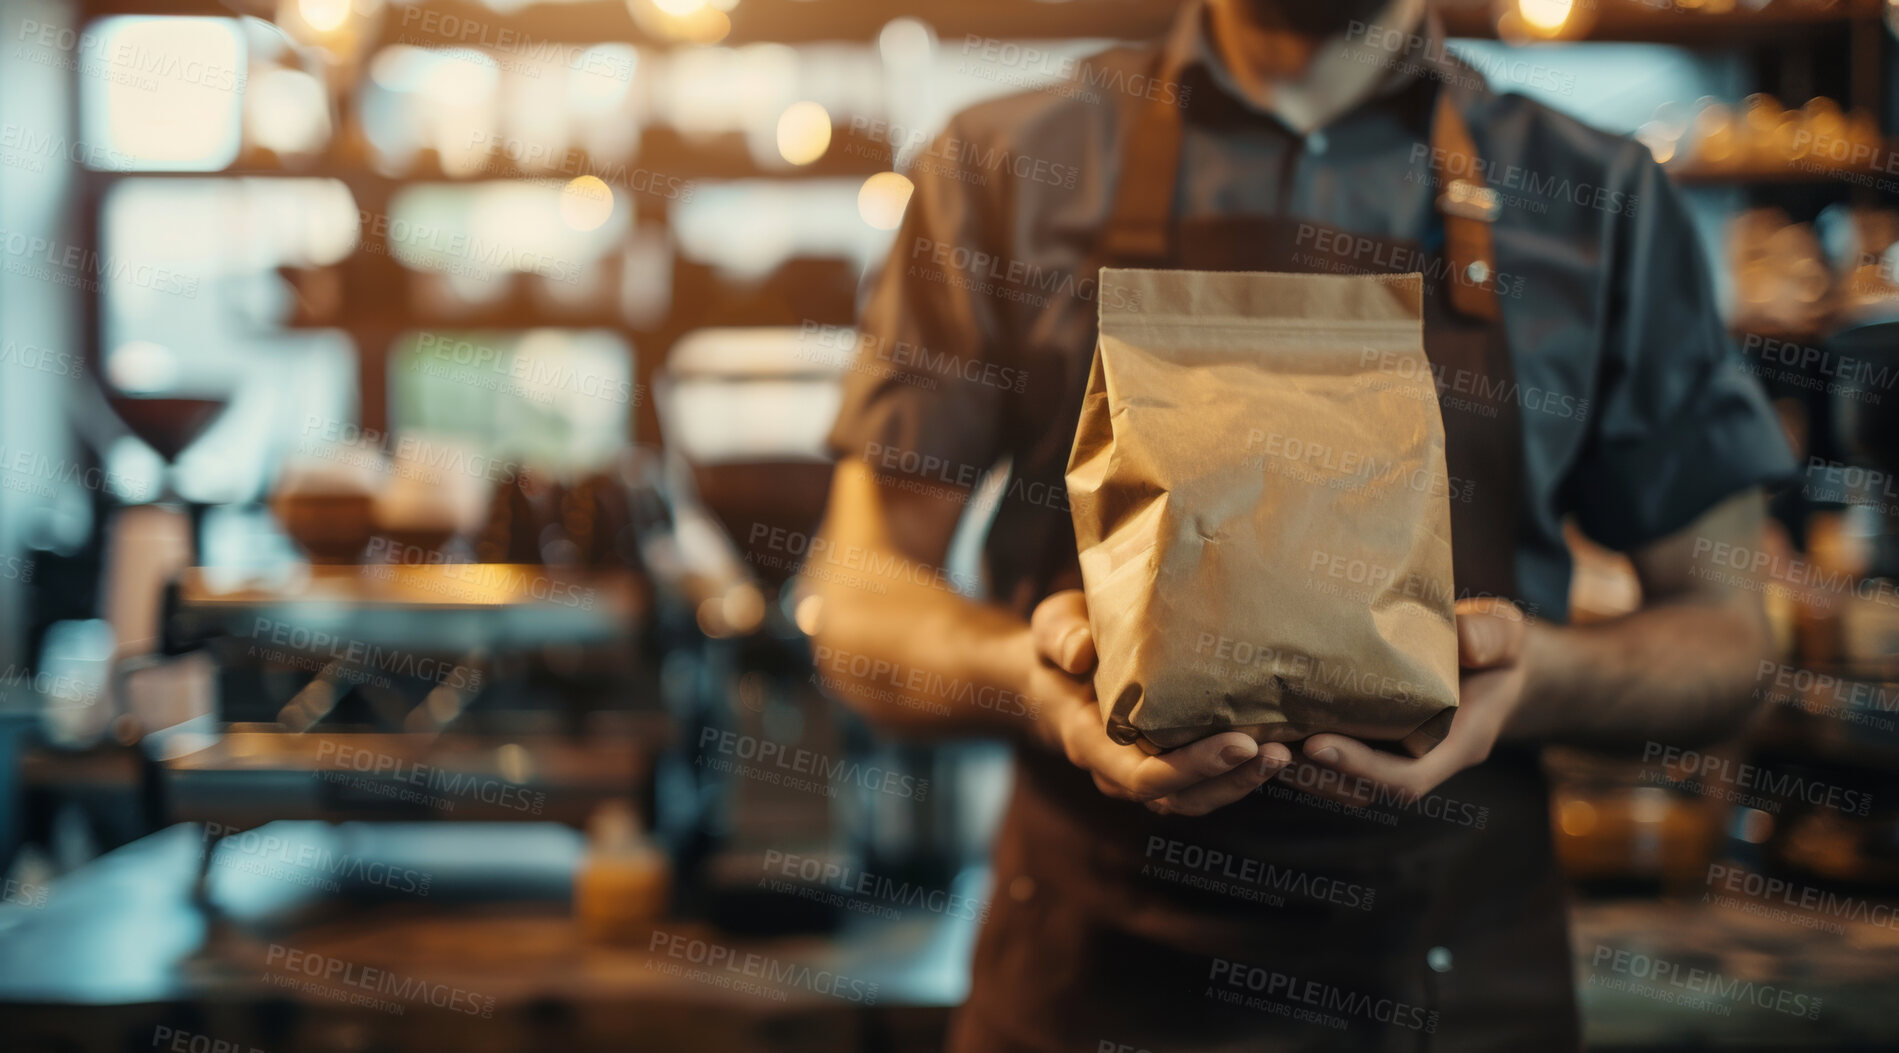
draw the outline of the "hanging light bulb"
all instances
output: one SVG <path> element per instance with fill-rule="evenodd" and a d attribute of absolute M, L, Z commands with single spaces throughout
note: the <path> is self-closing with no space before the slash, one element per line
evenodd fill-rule
<path fill-rule="evenodd" d="M 858 205 L 861 218 L 873 228 L 884 230 L 895 229 L 900 223 L 914 188 L 910 180 L 894 170 L 873 174 L 861 186 L 858 197 Z"/>
<path fill-rule="evenodd" d="M 802 101 L 793 104 L 782 113 L 778 121 L 776 134 L 778 151 L 786 162 L 796 165 L 805 165 L 815 162 L 825 154 L 831 141 L 832 123 L 830 116 L 822 105 L 813 101 Z"/>
<path fill-rule="evenodd" d="M 1516 0 L 1517 11 L 1525 26 L 1534 33 L 1550 36 L 1559 36 L 1574 12 L 1574 0 Z"/>
<path fill-rule="evenodd" d="M 1572 40 L 1586 35 L 1594 23 L 1596 6 L 1601 0 L 1496 0 L 1496 21 L 1499 38 L 1510 43 L 1524 43 L 1547 40 Z"/>

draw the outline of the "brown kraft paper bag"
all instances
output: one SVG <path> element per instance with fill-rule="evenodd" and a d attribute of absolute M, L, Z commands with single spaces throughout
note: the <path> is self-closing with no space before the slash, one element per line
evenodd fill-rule
<path fill-rule="evenodd" d="M 1422 754 L 1445 735 L 1459 698 L 1448 480 L 1437 392 L 1422 345 L 1420 275 L 1356 276 L 1103 268 L 1100 295 L 1099 341 L 1066 478 L 1098 660 L 1095 684 L 1110 738 L 1161 752 L 1231 729 L 1263 741 L 1293 741 L 1328 730 Z"/>

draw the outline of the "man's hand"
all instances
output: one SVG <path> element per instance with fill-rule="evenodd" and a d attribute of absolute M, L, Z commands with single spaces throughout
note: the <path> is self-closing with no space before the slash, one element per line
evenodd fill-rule
<path fill-rule="evenodd" d="M 1221 733 L 1160 755 L 1150 755 L 1133 745 L 1118 745 L 1107 737 L 1092 684 L 1096 655 L 1083 595 L 1078 589 L 1049 595 L 1032 614 L 1030 638 L 1035 654 L 1027 695 L 1042 702 L 1038 728 L 1042 742 L 1093 775 L 1097 787 L 1107 796 L 1141 802 L 1159 814 L 1203 815 L 1248 795 L 1291 760 L 1290 748 L 1278 742 L 1261 746 L 1249 736 L 1238 732 Z"/>
<path fill-rule="evenodd" d="M 1507 600 L 1485 598 L 1460 601 L 1455 608 L 1461 676 L 1459 704 L 1445 739 L 1419 759 L 1372 748 L 1347 736 L 1329 733 L 1310 736 L 1303 746 L 1304 755 L 1347 776 L 1382 784 L 1413 798 L 1425 795 L 1456 773 L 1485 761 L 1521 704 L 1528 672 L 1524 659 L 1527 624 L 1521 611 Z"/>

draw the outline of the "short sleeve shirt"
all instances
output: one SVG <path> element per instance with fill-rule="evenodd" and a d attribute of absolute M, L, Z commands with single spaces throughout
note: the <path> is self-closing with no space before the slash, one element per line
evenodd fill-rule
<path fill-rule="evenodd" d="M 1175 210 L 1184 217 L 1266 213 L 1379 237 L 1427 241 L 1434 218 L 1427 142 L 1432 101 L 1443 76 L 1478 76 L 1445 53 L 1435 28 L 1392 65 L 1436 72 L 1398 77 L 1372 100 L 1306 137 L 1226 91 L 1206 48 L 1199 3 L 1187 5 L 1172 35 L 1150 47 L 1114 49 L 1093 57 L 1074 81 L 985 103 L 959 114 L 908 168 L 915 187 L 889 258 L 870 285 L 861 320 L 861 353 L 829 441 L 834 451 L 952 499 L 1005 457 L 1010 471 L 985 548 L 993 593 L 1020 610 L 1072 579 L 1073 543 L 1062 479 L 1095 341 L 1092 252 L 1113 204 L 1123 137 L 1134 110 L 1158 95 L 1178 100 L 1185 120 Z M 1498 269 L 1517 278 L 1501 305 L 1514 373 L 1503 396 L 1518 401 L 1523 472 L 1515 572 L 1521 602 L 1558 621 L 1566 615 L 1571 566 L 1563 522 L 1618 550 L 1632 549 L 1674 533 L 1730 494 L 1790 478 L 1796 466 L 1764 393 L 1744 369 L 1716 307 L 1707 264 L 1679 193 L 1645 149 L 1519 96 L 1478 90 L 1466 119 L 1504 207 L 1492 226 Z M 1447 413 L 1462 385 L 1484 385 L 1487 377 L 1437 377 Z"/>

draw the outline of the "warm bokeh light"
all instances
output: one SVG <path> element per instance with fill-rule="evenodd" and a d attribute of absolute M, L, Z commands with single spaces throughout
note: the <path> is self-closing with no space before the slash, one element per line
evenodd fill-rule
<path fill-rule="evenodd" d="M 1630 791 L 1630 817 L 1635 823 L 1658 824 L 1666 820 L 1671 809 L 1672 799 L 1667 791 L 1657 786 L 1640 786 Z"/>
<path fill-rule="evenodd" d="M 559 205 L 559 211 L 563 224 L 577 232 L 598 229 L 612 215 L 615 197 L 607 183 L 594 175 L 582 175 L 568 182 L 562 190 Z"/>
<path fill-rule="evenodd" d="M 1552 35 L 1561 31 L 1567 24 L 1573 12 L 1575 0 L 1516 0 L 1517 8 L 1525 26 L 1535 32 Z"/>
<path fill-rule="evenodd" d="M 830 143 L 832 132 L 832 122 L 829 114 L 822 105 L 812 101 L 800 101 L 785 109 L 778 120 L 776 135 L 779 154 L 788 164 L 803 165 L 813 163 L 824 155 Z"/>
<path fill-rule="evenodd" d="M 1773 834 L 1775 823 L 1773 814 L 1753 808 L 1739 809 L 1739 821 L 1735 824 L 1737 829 L 1736 836 L 1741 840 L 1751 844 L 1765 844 Z"/>
<path fill-rule="evenodd" d="M 879 53 L 884 62 L 894 67 L 903 68 L 913 63 L 928 60 L 933 46 L 933 34 L 928 25 L 912 17 L 901 17 L 888 22 L 879 33 L 878 42 Z"/>
<path fill-rule="evenodd" d="M 1647 124 L 1637 131 L 1636 139 L 1648 147 L 1657 164 L 1668 164 L 1674 160 L 1678 150 L 1679 140 L 1652 129 Z"/>
<path fill-rule="evenodd" d="M 376 39 L 384 14 L 384 0 L 274 0 L 275 12 L 272 20 L 280 35 L 297 46 L 323 55 L 325 59 L 352 64 L 362 57 L 364 50 Z M 273 0 L 258 0 L 255 6 L 260 8 L 272 6 Z M 242 11 L 242 5 L 224 4 L 236 11 Z M 263 18 L 261 9 L 248 12 Z"/>
<path fill-rule="evenodd" d="M 873 175 L 865 181 L 859 192 L 858 199 L 859 214 L 868 225 L 881 230 L 895 229 L 901 222 L 903 214 L 914 187 L 908 178 L 897 172 L 881 172 Z"/>
<path fill-rule="evenodd" d="M 724 622 L 735 634 L 744 635 L 755 631 L 762 622 L 766 611 L 764 598 L 757 588 L 748 582 L 728 590 L 722 599 L 720 612 Z"/>
<path fill-rule="evenodd" d="M 642 28 L 662 38 L 690 44 L 716 44 L 730 34 L 731 22 L 723 7 L 733 6 L 710 3 L 705 0 L 627 0 L 630 13 Z"/>
<path fill-rule="evenodd" d="M 342 26 L 349 16 L 350 10 L 349 0 L 298 0 L 298 12 L 304 22 L 313 29 L 322 32 L 331 32 Z"/>
<path fill-rule="evenodd" d="M 1559 809 L 1559 825 L 1564 834 L 1573 837 L 1585 837 L 1594 832 L 1600 823 L 1597 809 L 1590 801 L 1579 798 L 1571 798 L 1561 802 Z"/>
<path fill-rule="evenodd" d="M 824 601 L 822 594 L 810 593 L 799 598 L 794 611 L 794 621 L 800 631 L 809 636 L 814 636 L 822 629 Z"/>

